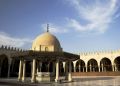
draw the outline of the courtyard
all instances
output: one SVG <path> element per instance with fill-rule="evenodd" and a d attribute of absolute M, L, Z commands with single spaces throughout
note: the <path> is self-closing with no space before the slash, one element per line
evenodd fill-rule
<path fill-rule="evenodd" d="M 62 80 L 62 81 L 58 83 L 53 82 L 49 82 L 45 83 L 47 82 L 36 83 L 32 83 L 30 82 L 30 78 L 27 78 L 26 82 L 18 82 L 16 78 L 5 79 L 3 78 L 0 79 L 0 86 L 18 86 L 16 85 L 21 86 L 94 86 L 92 85 L 97 86 L 120 86 L 120 76 L 81 76 L 81 77 L 79 76 L 77 77 L 73 77 L 73 82 L 69 82 Z"/>

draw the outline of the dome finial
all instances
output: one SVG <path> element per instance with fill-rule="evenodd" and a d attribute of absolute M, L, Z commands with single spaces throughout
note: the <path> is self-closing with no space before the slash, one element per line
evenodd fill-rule
<path fill-rule="evenodd" d="M 49 32 L 49 24 L 47 24 L 47 32 Z"/>

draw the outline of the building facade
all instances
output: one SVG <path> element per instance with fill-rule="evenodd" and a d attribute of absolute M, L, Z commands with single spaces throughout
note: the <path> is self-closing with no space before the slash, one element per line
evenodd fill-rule
<path fill-rule="evenodd" d="M 71 71 L 72 73 L 72 69 L 73 63 L 71 62 L 79 59 L 79 55 L 70 53 L 63 51 L 62 47 L 61 47 L 60 43 L 56 37 L 49 32 L 48 31 L 44 33 L 43 34 L 38 36 L 33 42 L 32 46 L 32 50 L 21 50 L 16 48 L 4 46 L 1 46 L 0 51 L 0 77 L 18 77 L 18 81 L 25 81 L 26 77 L 31 77 L 31 82 L 51 81 L 59 82 L 58 81 L 60 80 L 60 76 L 64 76 L 64 80 L 65 79 L 69 81 L 72 81 L 72 76 Z"/>
<path fill-rule="evenodd" d="M 72 61 L 72 72 L 104 72 L 111 71 L 115 72 L 116 71 L 120 71 L 120 50 L 116 50 L 112 51 L 105 51 L 84 53 L 80 53 L 80 59 L 75 61 Z M 11 56 L 12 53 L 24 52 L 25 50 L 14 48 L 13 47 L 1 46 L 0 51 L 0 77 L 16 77 L 18 76 L 19 68 L 19 61 L 21 60 L 12 59 Z M 26 76 L 30 76 L 31 72 L 31 64 L 29 61 L 25 64 L 27 65 Z M 61 72 L 63 72 L 65 68 L 65 63 L 67 62 L 60 62 L 61 66 Z"/>
<path fill-rule="evenodd" d="M 120 50 L 116 50 L 112 51 L 106 51 L 92 52 L 84 53 L 80 53 L 80 59 L 74 63 L 75 67 L 74 65 L 75 69 L 74 67 L 75 71 L 73 72 L 105 72 L 109 71 L 113 72 L 120 71 Z"/>

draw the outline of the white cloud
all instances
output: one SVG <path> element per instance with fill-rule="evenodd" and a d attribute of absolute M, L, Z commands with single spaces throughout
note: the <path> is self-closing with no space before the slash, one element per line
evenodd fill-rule
<path fill-rule="evenodd" d="M 12 37 L 8 34 L 4 32 L 0 32 L 0 45 L 5 45 L 15 47 L 25 48 L 24 49 L 29 47 L 25 45 L 28 45 L 32 43 L 32 42 L 33 41 L 27 38 L 18 38 Z"/>
<path fill-rule="evenodd" d="M 68 31 L 68 29 L 66 29 L 63 27 L 58 26 L 52 23 L 49 23 L 49 31 L 52 33 L 67 33 Z M 47 25 L 46 24 L 42 24 L 42 27 L 45 32 L 47 29 Z"/>
<path fill-rule="evenodd" d="M 103 0 L 105 1 L 99 0 L 93 0 L 93 1 L 92 5 L 91 3 L 87 4 L 83 4 L 81 3 L 87 1 L 85 0 L 66 0 L 69 1 L 72 6 L 76 9 L 79 15 L 78 19 L 79 20 L 73 19 L 68 18 L 68 26 L 71 28 L 73 28 L 78 31 L 82 32 L 89 31 L 93 31 L 101 33 L 104 33 L 109 26 L 112 21 L 113 21 L 115 16 L 116 16 L 116 13 L 118 9 L 118 0 Z M 83 25 L 80 21 L 79 18 L 81 18 L 85 21 L 86 21 L 88 22 Z"/>

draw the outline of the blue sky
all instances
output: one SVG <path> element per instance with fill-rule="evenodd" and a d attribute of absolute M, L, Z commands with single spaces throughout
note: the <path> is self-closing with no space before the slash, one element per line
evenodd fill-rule
<path fill-rule="evenodd" d="M 73 52 L 77 53 L 82 52 L 92 51 L 109 50 L 113 50 L 120 49 L 120 19 L 120 1 L 118 0 L 0 0 L 0 45 L 5 45 L 19 47 L 25 49 L 30 49 L 32 44 L 32 41 L 39 35 L 46 31 L 46 24 L 49 23 L 50 28 L 50 32 L 54 34 L 59 40 L 61 44 L 61 45 L 65 51 Z"/>

